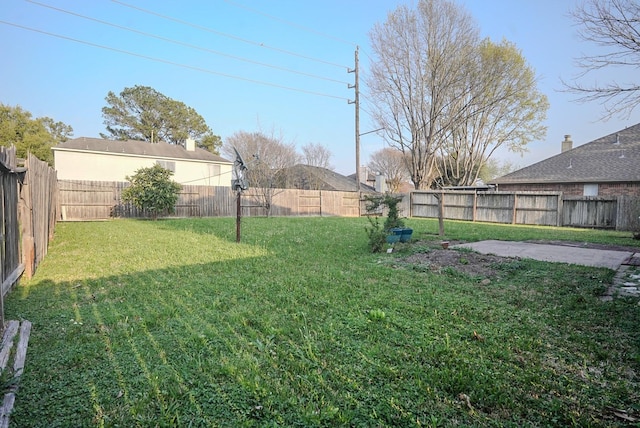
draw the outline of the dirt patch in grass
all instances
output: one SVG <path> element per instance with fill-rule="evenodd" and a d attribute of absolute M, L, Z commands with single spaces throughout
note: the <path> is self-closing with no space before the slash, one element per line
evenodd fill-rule
<path fill-rule="evenodd" d="M 439 245 L 436 247 L 431 244 L 424 252 L 414 253 L 402 259 L 406 263 L 427 267 L 431 270 L 438 272 L 444 269 L 451 269 L 471 276 L 492 277 L 497 274 L 497 265 L 515 260 L 512 258 L 482 254 L 471 251 L 462 251 L 451 249 L 442 249 Z M 454 245 L 458 242 L 451 242 L 450 245 Z"/>

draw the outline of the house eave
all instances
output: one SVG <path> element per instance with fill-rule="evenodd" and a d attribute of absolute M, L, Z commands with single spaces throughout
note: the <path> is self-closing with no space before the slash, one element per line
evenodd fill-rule
<path fill-rule="evenodd" d="M 89 154 L 107 155 L 125 157 L 133 157 L 149 159 L 159 159 L 185 162 L 198 163 L 202 163 L 226 165 L 233 165 L 233 162 L 215 160 L 183 158 L 179 157 L 170 157 L 158 155 L 134 154 L 123 152 L 115 152 L 100 150 L 74 149 L 70 148 L 52 147 L 52 151 L 69 152 Z"/>
<path fill-rule="evenodd" d="M 529 180 L 507 181 L 495 181 L 488 184 L 495 185 L 522 185 L 555 184 L 582 184 L 605 183 L 635 183 L 640 182 L 640 179 L 636 180 L 605 178 L 601 178 L 593 177 L 595 178 L 564 180 Z"/>

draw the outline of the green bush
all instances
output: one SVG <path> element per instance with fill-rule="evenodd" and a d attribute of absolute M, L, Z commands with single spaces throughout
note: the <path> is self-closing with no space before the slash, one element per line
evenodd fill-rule
<path fill-rule="evenodd" d="M 125 202 L 130 202 L 138 208 L 151 215 L 154 220 L 158 218 L 158 214 L 166 210 L 169 214 L 173 213 L 178 197 L 181 185 L 171 180 L 172 172 L 156 164 L 152 167 L 142 168 L 138 169 L 134 175 L 125 177 L 132 184 L 122 192 L 122 200 Z"/>
<path fill-rule="evenodd" d="M 369 239 L 369 246 L 372 252 L 377 253 L 383 251 L 386 243 L 387 232 L 383 230 L 380 224 L 379 218 L 376 216 L 373 217 L 369 216 L 368 218 L 370 225 L 369 227 L 365 227 L 366 232 Z"/>
<path fill-rule="evenodd" d="M 393 196 L 387 193 L 383 198 L 382 204 L 388 208 L 388 214 L 384 224 L 385 231 L 388 231 L 393 228 L 400 228 L 404 227 L 404 221 L 399 218 L 398 204 L 402 201 L 402 196 Z"/>
<path fill-rule="evenodd" d="M 399 216 L 398 204 L 402 201 L 402 197 L 389 194 L 382 196 L 365 196 L 366 204 L 366 209 L 370 226 L 365 228 L 369 239 L 369 245 L 372 252 L 382 252 L 386 243 L 386 238 L 389 234 L 391 229 L 404 227 L 404 221 Z M 387 216 L 383 226 L 380 225 L 379 217 L 385 208 L 387 209 Z"/>

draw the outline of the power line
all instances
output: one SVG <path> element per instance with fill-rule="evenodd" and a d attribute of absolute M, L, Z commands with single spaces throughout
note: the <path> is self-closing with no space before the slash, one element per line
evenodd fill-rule
<path fill-rule="evenodd" d="M 217 31 L 210 28 L 169 16 L 128 4 L 118 0 L 110 0 L 113 2 L 122 6 L 137 10 L 144 13 L 153 15 L 161 18 L 204 31 L 235 40 L 281 53 L 328 65 L 338 67 L 344 69 L 349 69 L 346 66 L 320 59 L 289 51 L 250 40 L 233 35 Z"/>
<path fill-rule="evenodd" d="M 203 68 L 180 63 L 120 49 L 102 45 L 49 32 L 5 21 L 0 20 L 0 24 L 7 25 L 26 30 L 70 41 L 119 53 L 145 59 L 152 61 L 210 74 L 211 74 L 261 85 L 319 96 L 347 101 L 348 98 L 297 88 L 236 76 Z"/>
<path fill-rule="evenodd" d="M 271 68 L 278 70 L 296 74 L 317 79 L 348 85 L 348 82 L 326 77 L 298 71 L 282 67 L 232 55 L 224 53 L 207 48 L 149 33 L 105 21 L 95 18 L 79 14 L 74 12 L 49 5 L 32 0 L 25 0 L 28 2 L 38 6 L 43 7 L 91 21 L 148 37 L 198 50 L 213 54 L 222 56 L 249 63 Z"/>
<path fill-rule="evenodd" d="M 357 46 L 355 43 L 330 35 L 321 32 L 314 29 L 279 18 L 238 3 L 230 0 L 222 0 L 227 3 L 232 5 L 249 11 L 255 14 L 261 15 L 273 20 L 283 23 L 292 27 L 300 29 L 323 37 L 332 40 L 349 45 L 354 47 Z"/>

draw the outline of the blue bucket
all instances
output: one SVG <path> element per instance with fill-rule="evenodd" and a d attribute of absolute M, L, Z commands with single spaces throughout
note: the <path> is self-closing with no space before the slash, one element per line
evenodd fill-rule
<path fill-rule="evenodd" d="M 411 240 L 413 229 L 409 228 L 403 228 L 402 230 L 401 228 L 400 242 L 408 242 Z"/>
<path fill-rule="evenodd" d="M 386 242 L 391 244 L 402 240 L 402 233 L 403 229 L 401 228 L 392 228 L 390 229 L 386 239 L 388 241 Z"/>

